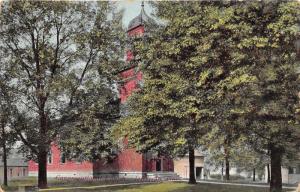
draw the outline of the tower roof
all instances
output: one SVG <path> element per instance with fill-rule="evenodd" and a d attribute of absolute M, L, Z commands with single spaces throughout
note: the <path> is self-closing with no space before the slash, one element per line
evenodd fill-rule
<path fill-rule="evenodd" d="M 130 31 L 130 30 L 135 28 L 141 25 L 145 25 L 143 24 L 148 23 L 155 21 L 145 13 L 144 6 L 144 5 L 143 1 L 141 6 L 142 6 L 140 14 L 130 21 L 128 27 L 128 31 Z"/>

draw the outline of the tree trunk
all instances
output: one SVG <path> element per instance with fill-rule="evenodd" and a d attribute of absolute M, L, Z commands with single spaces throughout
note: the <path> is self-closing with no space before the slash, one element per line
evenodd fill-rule
<path fill-rule="evenodd" d="M 40 189 L 47 188 L 47 151 L 42 149 L 39 151 L 38 158 L 38 186 Z"/>
<path fill-rule="evenodd" d="M 2 141 L 3 157 L 3 184 L 4 186 L 8 186 L 7 165 L 7 157 L 6 142 L 6 136 L 4 124 L 2 122 Z"/>
<path fill-rule="evenodd" d="M 230 171 L 229 173 L 230 169 L 230 168 L 228 156 L 226 156 L 225 159 L 225 163 L 226 169 L 225 167 L 226 180 L 229 181 L 230 179 Z"/>
<path fill-rule="evenodd" d="M 256 171 L 254 167 L 253 170 L 253 181 L 257 180 L 255 179 L 256 175 Z"/>
<path fill-rule="evenodd" d="M 270 152 L 271 162 L 271 173 L 270 188 L 270 192 L 282 192 L 282 182 L 281 165 L 282 155 L 282 151 L 274 146 L 271 146 Z"/>
<path fill-rule="evenodd" d="M 225 159 L 225 177 L 228 182 L 230 179 L 230 171 L 229 156 L 227 146 L 224 147 Z"/>
<path fill-rule="evenodd" d="M 189 183 L 192 184 L 196 184 L 195 173 L 195 162 L 194 149 L 193 147 L 189 147 Z"/>
<path fill-rule="evenodd" d="M 221 175 L 221 179 L 223 182 L 224 178 L 224 162 L 222 162 Z"/>
<path fill-rule="evenodd" d="M 47 127 L 46 116 L 44 112 L 40 112 L 40 136 L 41 140 L 38 149 L 39 149 L 38 154 L 38 187 L 41 189 L 47 188 L 47 138 Z"/>
<path fill-rule="evenodd" d="M 270 183 L 270 166 L 271 165 L 267 164 L 267 183 Z"/>

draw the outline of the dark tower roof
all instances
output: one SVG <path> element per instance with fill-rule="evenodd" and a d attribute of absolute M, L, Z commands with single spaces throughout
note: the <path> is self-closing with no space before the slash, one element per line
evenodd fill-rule
<path fill-rule="evenodd" d="M 144 6 L 144 5 L 143 1 L 141 6 L 142 6 L 140 14 L 130 21 L 128 27 L 128 31 L 129 31 L 141 25 L 145 25 L 143 24 L 148 23 L 155 21 L 145 13 Z"/>

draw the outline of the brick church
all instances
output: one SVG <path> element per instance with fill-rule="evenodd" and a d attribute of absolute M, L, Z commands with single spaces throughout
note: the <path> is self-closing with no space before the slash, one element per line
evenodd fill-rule
<path fill-rule="evenodd" d="M 135 149 L 126 148 L 122 150 L 114 160 L 110 163 L 104 163 L 100 160 L 97 162 L 87 162 L 89 161 L 82 162 L 70 161 L 66 160 L 65 156 L 60 152 L 59 148 L 56 144 L 52 144 L 48 158 L 47 171 L 48 177 L 85 177 L 110 176 L 134 178 L 151 177 L 156 177 L 160 174 L 167 174 L 173 172 L 174 169 L 173 160 L 165 157 L 160 157 L 149 152 L 150 153 L 141 154 L 137 153 Z M 142 73 L 138 69 L 138 67 L 130 62 L 134 57 L 131 51 L 127 49 L 126 54 L 126 65 L 123 70 L 118 74 L 123 78 L 123 83 L 119 85 L 121 103 L 124 104 L 132 92 L 134 90 L 138 88 L 142 78 Z M 143 35 L 147 29 L 145 24 L 153 20 L 145 13 L 143 5 L 140 14 L 132 20 L 129 24 L 127 32 L 128 38 L 132 38 Z M 29 173 L 29 176 L 38 176 L 38 164 L 30 160 L 28 169 Z M 124 143 L 126 147 L 128 141 L 124 138 Z"/>

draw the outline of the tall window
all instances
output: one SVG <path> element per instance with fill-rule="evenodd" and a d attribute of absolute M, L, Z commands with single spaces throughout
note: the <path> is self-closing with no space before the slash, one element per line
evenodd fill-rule
<path fill-rule="evenodd" d="M 47 158 L 47 162 L 48 164 L 52 164 L 52 154 L 51 149 L 48 153 Z"/>
<path fill-rule="evenodd" d="M 66 161 L 65 153 L 61 152 L 60 157 L 60 163 L 65 163 Z"/>

